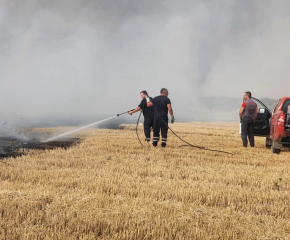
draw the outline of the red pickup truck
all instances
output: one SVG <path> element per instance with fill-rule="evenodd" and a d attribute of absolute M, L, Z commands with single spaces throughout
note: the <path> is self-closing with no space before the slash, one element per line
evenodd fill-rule
<path fill-rule="evenodd" d="M 272 148 L 272 152 L 279 154 L 283 146 L 290 146 L 290 97 L 286 97 L 278 100 L 272 112 L 259 100 L 253 97 L 253 100 L 261 104 L 264 108 L 259 109 L 256 121 L 254 125 L 254 135 L 259 136 L 266 137 L 266 148 Z"/>

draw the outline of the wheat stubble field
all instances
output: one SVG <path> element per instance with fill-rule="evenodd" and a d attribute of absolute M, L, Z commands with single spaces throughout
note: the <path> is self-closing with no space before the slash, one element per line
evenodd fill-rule
<path fill-rule="evenodd" d="M 167 148 L 140 147 L 135 134 L 133 125 L 127 125 L 121 130 L 97 129 L 81 134 L 82 142 L 66 150 L 62 149 L 40 151 L 34 150 L 21 157 L 0 160 L 0 239 L 290 239 L 290 151 L 286 149 L 279 155 L 274 155 L 264 148 L 264 138 L 256 138 L 256 149 L 243 149 L 236 123 L 177 123 L 172 126 L 180 136 L 192 143 L 215 149 L 230 151 L 235 156 L 185 147 L 177 147 L 183 144 L 170 133 Z M 38 129 L 37 131 L 56 131 L 53 129 Z"/>

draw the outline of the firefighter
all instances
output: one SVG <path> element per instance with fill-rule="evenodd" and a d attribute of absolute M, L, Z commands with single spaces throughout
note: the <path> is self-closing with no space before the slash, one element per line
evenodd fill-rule
<path fill-rule="evenodd" d="M 141 91 L 140 93 L 142 100 L 138 107 L 132 111 L 128 112 L 128 114 L 132 115 L 132 114 L 141 110 L 142 110 L 144 118 L 144 126 L 145 140 L 148 142 L 150 142 L 151 137 L 150 136 L 151 129 L 153 129 L 154 117 L 154 108 L 152 107 L 148 107 L 147 105 L 147 101 L 151 101 L 153 99 L 149 97 L 147 91 Z"/>
<path fill-rule="evenodd" d="M 252 97 L 251 92 L 245 92 L 244 96 L 244 100 L 241 107 L 239 114 L 242 127 L 241 132 L 243 144 L 244 147 L 247 147 L 248 143 L 247 137 L 249 139 L 251 148 L 252 147 L 254 147 L 254 133 L 253 135 L 254 125 L 258 113 L 258 109 L 257 104 L 250 98 Z"/>
<path fill-rule="evenodd" d="M 175 121 L 172 108 L 170 99 L 166 96 L 168 96 L 168 91 L 166 88 L 162 88 L 160 92 L 160 96 L 155 97 L 154 99 L 147 102 L 147 106 L 150 107 L 154 105 L 154 117 L 153 138 L 153 146 L 156 147 L 160 138 L 160 131 L 161 129 L 162 141 L 161 146 L 165 148 L 167 144 L 168 122 L 168 112 L 170 113 L 171 117 L 171 123 L 173 124 Z"/>

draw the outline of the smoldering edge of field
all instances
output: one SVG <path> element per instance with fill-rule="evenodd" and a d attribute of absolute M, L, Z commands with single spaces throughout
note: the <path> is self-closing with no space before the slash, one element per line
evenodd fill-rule
<path fill-rule="evenodd" d="M 199 103 L 196 108 L 185 105 L 181 108 L 178 109 L 173 107 L 176 121 L 181 122 L 191 122 L 195 121 L 204 122 L 221 122 L 238 121 L 239 119 L 238 114 L 242 100 L 237 98 L 223 97 L 205 97 L 199 99 Z M 97 113 L 91 113 L 93 114 L 71 116 L 67 115 L 49 115 L 34 119 L 27 119 L 23 118 L 7 120 L 11 125 L 28 128 L 29 127 L 47 127 L 70 126 L 82 126 L 96 122 L 118 114 L 119 113 L 112 113 L 112 115 Z M 96 126 L 97 128 L 118 129 L 120 124 L 136 124 L 140 113 L 135 113 L 132 117 L 127 114 L 117 117 L 106 122 L 101 123 Z M 261 101 L 271 110 L 274 106 L 277 100 L 266 98 L 261 99 Z M 143 117 L 142 115 L 139 122 L 143 122 Z M 264 107 L 258 104 L 259 108 Z M 125 112 L 123 108 L 121 112 Z"/>
<path fill-rule="evenodd" d="M 57 131 L 52 134 L 43 134 L 30 131 L 34 128 L 44 128 L 64 126 L 84 126 L 107 118 L 111 116 L 101 114 L 97 116 L 84 116 L 84 115 L 76 117 L 54 116 L 45 116 L 47 117 L 31 121 L 24 118 L 8 121 L 0 121 L 0 158 L 13 157 L 24 155 L 24 149 L 44 149 L 67 148 L 80 141 L 76 139 L 69 135 L 48 143 L 42 142 L 50 137 L 58 135 Z M 202 121 L 202 122 L 229 121 L 238 121 L 238 114 L 240 101 L 239 99 L 223 97 L 206 97 L 199 100 L 203 103 L 203 107 L 197 108 L 193 114 L 194 118 L 186 116 L 188 112 L 184 108 L 184 114 L 176 116 L 179 122 Z M 130 116 L 126 113 L 123 115 L 115 118 L 108 121 L 96 125 L 97 128 L 116 129 L 120 129 L 122 124 L 136 124 L 138 118 L 140 113 L 134 114 L 134 116 Z M 277 100 L 270 99 L 260 99 L 271 109 Z M 139 119 L 143 123 L 143 117 Z M 60 134 L 64 132 L 59 132 Z"/>

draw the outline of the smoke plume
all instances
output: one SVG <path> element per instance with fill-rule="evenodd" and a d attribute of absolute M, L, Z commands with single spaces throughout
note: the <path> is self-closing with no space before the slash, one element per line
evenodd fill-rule
<path fill-rule="evenodd" d="M 0 104 L 1 118 L 16 120 L 23 118 L 33 122 L 61 124 L 65 121 L 72 123 L 95 121 L 136 107 L 140 102 L 139 91 L 146 90 L 153 96 L 157 96 L 162 86 L 168 88 L 177 120 L 206 120 L 215 119 L 214 115 L 206 111 L 200 99 L 209 96 L 241 98 L 244 91 L 251 90 L 256 97 L 278 98 L 289 95 L 290 57 L 290 34 L 288 30 L 290 25 L 290 2 L 286 0 L 271 1 L 267 0 L 228 0 L 214 1 L 206 0 L 184 1 L 164 0 L 159 1 L 151 0 L 130 1 L 126 0 L 65 0 L 61 1 L 27 0 L 3 0 L 0 4 Z M 135 118 L 128 116 L 121 121 L 128 121 Z"/>

